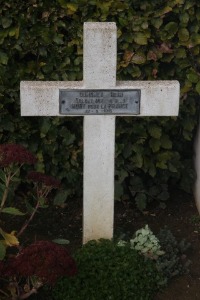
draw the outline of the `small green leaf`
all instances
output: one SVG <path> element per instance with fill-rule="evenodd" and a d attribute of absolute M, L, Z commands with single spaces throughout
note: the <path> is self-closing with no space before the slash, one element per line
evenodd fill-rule
<path fill-rule="evenodd" d="M 169 168 L 169 172 L 170 171 L 174 173 L 178 172 L 177 168 L 171 163 L 168 163 Z"/>
<path fill-rule="evenodd" d="M 150 125 L 152 126 L 149 126 L 148 130 L 151 136 L 156 139 L 160 139 L 162 133 L 162 129 L 159 127 L 154 125 Z"/>
<path fill-rule="evenodd" d="M 53 242 L 61 245 L 67 245 L 71 242 L 69 240 L 63 239 L 56 239 L 52 240 Z"/>
<path fill-rule="evenodd" d="M 70 192 L 69 190 L 62 190 L 58 192 L 55 197 L 54 200 L 53 204 L 58 206 L 62 206 L 66 201 L 68 196 L 69 196 Z"/>
<path fill-rule="evenodd" d="M 150 148 L 151 148 L 153 152 L 158 152 L 160 148 L 161 142 L 159 139 L 151 138 L 149 142 Z"/>
<path fill-rule="evenodd" d="M 151 187 L 150 187 L 148 192 L 149 192 L 150 195 L 154 197 L 155 196 L 159 194 L 160 190 L 161 189 L 157 186 L 153 186 Z"/>
<path fill-rule="evenodd" d="M 11 18 L 3 17 L 2 18 L 2 27 L 4 28 L 8 28 L 12 23 L 12 19 Z"/>
<path fill-rule="evenodd" d="M 167 169 L 167 166 L 165 161 L 161 161 L 156 163 L 156 167 L 160 168 L 161 169 Z"/>
<path fill-rule="evenodd" d="M 19 209 L 12 207 L 7 207 L 3 209 L 2 212 L 5 213 L 13 215 L 21 215 L 21 216 L 26 214 L 24 212 L 23 214 L 20 210 L 19 212 Z"/>
<path fill-rule="evenodd" d="M 192 46 L 199 45 L 200 43 L 200 34 L 194 33 L 193 35 L 192 33 L 191 40 Z"/>
<path fill-rule="evenodd" d="M 124 147 L 123 151 L 123 155 L 126 160 L 129 156 L 131 156 L 133 151 L 133 147 L 132 143 L 129 143 L 125 146 L 127 147 Z"/>
<path fill-rule="evenodd" d="M 160 193 L 157 197 L 159 199 L 163 201 L 165 201 L 169 199 L 169 195 L 168 191 L 164 191 Z"/>
<path fill-rule="evenodd" d="M 144 33 L 140 32 L 136 32 L 138 33 L 134 33 L 134 37 L 133 37 L 136 44 L 141 45 L 146 45 L 147 43 L 147 37 Z"/>
<path fill-rule="evenodd" d="M 166 208 L 166 204 L 163 202 L 161 202 L 160 201 L 159 206 L 161 209 L 165 209 Z"/>
<path fill-rule="evenodd" d="M 63 40 L 63 35 L 61 34 L 56 34 L 58 35 L 54 36 L 53 40 L 56 44 L 61 45 L 64 43 Z"/>
<path fill-rule="evenodd" d="M 43 197 L 41 197 L 38 199 L 40 206 L 44 206 L 46 201 L 47 200 Z"/>
<path fill-rule="evenodd" d="M 161 18 L 152 18 L 151 22 L 154 27 L 158 29 L 160 28 L 160 27 L 163 23 L 163 19 Z"/>
<path fill-rule="evenodd" d="M 142 53 L 137 53 L 133 55 L 131 61 L 135 64 L 144 64 L 146 61 L 146 56 Z"/>
<path fill-rule="evenodd" d="M 131 187 L 132 185 L 135 190 L 140 190 L 144 188 L 143 181 L 141 177 L 135 175 L 131 177 L 130 181 Z"/>
<path fill-rule="evenodd" d="M 183 42 L 187 41 L 189 38 L 189 31 L 185 28 L 181 28 L 178 32 L 178 36 L 180 41 Z"/>
<path fill-rule="evenodd" d="M 5 65 L 7 65 L 8 59 L 8 58 L 7 54 L 1 51 L 0 52 L 0 64 Z"/>
<path fill-rule="evenodd" d="M 186 75 L 189 81 L 193 83 L 197 83 L 199 79 L 199 75 L 196 75 L 198 74 L 191 72 L 193 73 L 190 73 Z"/>
<path fill-rule="evenodd" d="M 135 198 L 135 201 L 137 206 L 141 211 L 145 209 L 147 205 L 147 198 L 146 194 L 142 193 L 138 193 Z"/>
<path fill-rule="evenodd" d="M 140 153 L 136 153 L 133 157 L 132 159 L 132 163 L 133 163 L 135 167 L 140 168 L 143 166 L 143 158 L 141 154 Z"/>
<path fill-rule="evenodd" d="M 131 73 L 130 73 L 133 78 L 137 77 L 135 78 L 137 78 L 141 76 L 141 71 L 139 67 L 137 66 L 133 66 L 131 69 Z"/>
<path fill-rule="evenodd" d="M 172 142 L 169 137 L 169 136 L 165 134 L 163 135 L 162 135 L 160 140 L 161 144 L 161 147 L 165 149 L 171 149 L 172 147 Z"/>
<path fill-rule="evenodd" d="M 115 172 L 116 179 L 117 177 L 117 182 L 121 184 L 125 179 L 126 178 L 127 178 L 129 174 L 128 173 L 126 170 L 122 169 L 118 170 Z"/>
<path fill-rule="evenodd" d="M 186 52 L 184 48 L 180 48 L 176 49 L 176 50 L 175 54 L 177 58 L 185 58 L 187 56 Z"/>
<path fill-rule="evenodd" d="M 177 31 L 178 25 L 176 22 L 169 22 L 164 28 L 166 31 L 171 32 L 169 33 L 176 32 Z"/>
<path fill-rule="evenodd" d="M 168 6 L 165 7 L 161 9 L 156 12 L 155 17 L 159 17 L 164 15 L 170 12 L 171 10 L 172 12 L 172 8 Z"/>

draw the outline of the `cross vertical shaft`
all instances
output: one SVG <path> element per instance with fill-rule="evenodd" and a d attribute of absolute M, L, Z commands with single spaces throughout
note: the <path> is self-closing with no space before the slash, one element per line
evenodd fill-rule
<path fill-rule="evenodd" d="M 114 160 L 115 138 L 115 116 L 109 115 L 90 115 L 84 117 L 84 172 L 83 219 L 83 241 L 85 244 L 88 240 L 102 238 L 112 238 L 113 234 L 114 202 Z M 84 84 L 84 88 L 99 89 L 114 88 L 116 85 L 116 48 L 117 40 L 115 23 L 84 23 L 84 69 L 83 74 Z"/>

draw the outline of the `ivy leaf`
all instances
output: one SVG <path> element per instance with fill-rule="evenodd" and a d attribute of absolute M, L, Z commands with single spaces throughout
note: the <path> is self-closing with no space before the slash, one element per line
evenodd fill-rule
<path fill-rule="evenodd" d="M 56 195 L 54 199 L 54 205 L 58 206 L 62 206 L 66 201 L 68 196 L 69 196 L 70 192 L 69 190 L 61 190 L 63 191 L 59 191 Z"/>
<path fill-rule="evenodd" d="M 74 3 L 67 3 L 66 6 L 67 10 L 67 14 L 69 15 L 73 15 L 77 10 L 78 9 L 78 5 Z"/>
<path fill-rule="evenodd" d="M 42 122 L 42 125 L 40 131 L 40 136 L 41 138 L 45 137 L 51 127 L 51 122 L 48 118 L 44 118 Z"/>
<path fill-rule="evenodd" d="M 131 60 L 134 54 L 134 52 L 127 50 L 126 49 L 123 56 L 123 60 L 127 63 L 129 63 Z"/>
<path fill-rule="evenodd" d="M 161 28 L 160 27 L 163 23 L 163 19 L 161 18 L 152 18 L 151 22 L 153 26 L 157 29 Z"/>
<path fill-rule="evenodd" d="M 58 34 L 54 36 L 53 40 L 56 44 L 61 45 L 64 43 L 63 40 L 63 34 Z"/>
<path fill-rule="evenodd" d="M 169 22 L 164 28 L 166 32 L 167 30 L 167 39 L 171 39 L 176 33 L 178 29 L 178 24 L 175 22 Z"/>
<path fill-rule="evenodd" d="M 178 171 L 176 167 L 171 163 L 169 161 L 168 166 L 170 171 L 174 173 L 176 173 Z"/>
<path fill-rule="evenodd" d="M 132 152 L 133 152 L 133 148 L 131 143 L 130 143 L 127 145 L 126 146 L 123 151 L 123 154 L 124 158 L 129 158 L 127 157 L 131 156 Z"/>
<path fill-rule="evenodd" d="M 151 125 L 148 129 L 148 131 L 152 137 L 156 139 L 160 139 L 162 133 L 162 129 L 160 127 L 153 125 Z"/>
<path fill-rule="evenodd" d="M 147 198 L 146 194 L 142 193 L 137 193 L 136 198 L 135 196 L 135 201 L 137 206 L 140 211 L 141 209 L 141 211 L 145 209 L 147 205 Z"/>
<path fill-rule="evenodd" d="M 157 197 L 159 200 L 165 201 L 169 199 L 169 195 L 168 191 L 164 191 L 160 193 Z"/>
<path fill-rule="evenodd" d="M 121 170 L 117 170 L 115 173 L 116 179 L 117 177 L 117 182 L 121 184 L 125 179 L 126 178 L 128 177 L 128 172 L 126 170 L 122 169 Z"/>
<path fill-rule="evenodd" d="M 142 181 L 141 177 L 135 175 L 131 177 L 130 182 L 131 186 L 133 186 L 134 190 L 140 190 L 144 187 L 143 184 L 143 179 Z"/>
<path fill-rule="evenodd" d="M 165 161 L 161 161 L 156 163 L 156 167 L 160 168 L 161 169 L 167 169 L 168 168 Z"/>
<path fill-rule="evenodd" d="M 176 49 L 176 50 L 175 54 L 177 58 L 185 58 L 186 56 L 186 52 L 184 48 L 180 48 Z"/>
<path fill-rule="evenodd" d="M 162 135 L 160 140 L 162 148 L 167 149 L 171 149 L 172 147 L 172 142 L 169 137 L 169 136 L 165 134 L 163 135 Z"/>
<path fill-rule="evenodd" d="M 160 201 L 159 206 L 161 209 L 165 209 L 166 208 L 166 204 L 163 202 L 161 202 Z"/>
<path fill-rule="evenodd" d="M 131 61 L 136 64 L 144 64 L 146 61 L 146 56 L 142 53 L 137 53 L 133 55 Z"/>
<path fill-rule="evenodd" d="M 2 18 L 2 26 L 3 28 L 7 28 L 11 26 L 10 25 L 12 24 L 12 19 L 11 18 L 3 17 Z"/>
<path fill-rule="evenodd" d="M 185 28 L 181 28 L 178 32 L 178 36 L 180 41 L 183 42 L 187 41 L 189 38 L 189 31 Z"/>
<path fill-rule="evenodd" d="M 154 197 L 158 195 L 160 191 L 160 188 L 158 186 L 154 185 L 155 186 L 150 187 L 148 192 L 149 192 L 150 195 Z"/>
<path fill-rule="evenodd" d="M 192 33 L 191 40 L 192 46 L 199 45 L 200 43 L 200 34 L 194 33 L 193 35 Z"/>
<path fill-rule="evenodd" d="M 186 75 L 189 81 L 193 83 L 197 83 L 199 79 L 199 76 L 195 73 L 190 73 Z"/>
<path fill-rule="evenodd" d="M 172 12 L 172 8 L 169 6 L 167 6 L 163 8 L 156 12 L 155 17 L 159 17 L 164 15 L 170 12 L 171 10 Z"/>
<path fill-rule="evenodd" d="M 180 19 L 181 23 L 187 24 L 190 18 L 189 17 L 188 13 L 187 12 L 183 12 L 180 16 Z"/>
<path fill-rule="evenodd" d="M 151 148 L 153 152 L 158 152 L 160 148 L 161 142 L 159 139 L 151 138 L 149 142 L 150 148 Z"/>
<path fill-rule="evenodd" d="M 136 77 L 137 78 L 141 76 L 141 71 L 139 67 L 137 66 L 133 66 L 131 69 L 131 75 L 134 79 Z"/>
<path fill-rule="evenodd" d="M 141 154 L 139 153 L 137 153 L 132 159 L 132 161 L 135 167 L 140 168 L 143 166 L 143 158 Z"/>
<path fill-rule="evenodd" d="M 134 32 L 134 36 L 133 38 L 136 44 L 141 45 L 146 45 L 147 43 L 147 37 L 144 33 L 140 32 L 136 32 L 135 34 Z"/>
<path fill-rule="evenodd" d="M 7 65 L 8 61 L 8 58 L 7 54 L 1 51 L 0 52 L 0 64 L 5 65 Z"/>

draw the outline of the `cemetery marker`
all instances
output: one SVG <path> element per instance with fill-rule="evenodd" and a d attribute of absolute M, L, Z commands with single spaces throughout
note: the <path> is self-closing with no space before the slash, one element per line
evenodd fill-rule
<path fill-rule="evenodd" d="M 117 116 L 177 116 L 179 107 L 179 85 L 178 81 L 120 81 L 116 82 L 117 42 L 117 32 L 115 23 L 109 22 L 89 22 L 84 24 L 83 59 L 83 81 L 56 81 L 45 82 L 43 81 L 21 81 L 21 116 L 84 116 L 84 155 L 83 220 L 83 243 L 93 239 L 106 238 L 110 239 L 113 235 L 114 197 L 114 192 L 115 118 Z"/>

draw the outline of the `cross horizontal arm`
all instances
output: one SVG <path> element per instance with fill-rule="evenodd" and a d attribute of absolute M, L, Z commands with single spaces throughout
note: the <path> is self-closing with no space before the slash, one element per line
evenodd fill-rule
<path fill-rule="evenodd" d="M 140 112 L 138 116 L 177 116 L 179 108 L 179 91 L 180 87 L 178 81 L 118 81 L 115 88 L 120 90 L 131 89 L 141 89 Z M 77 89 L 84 90 L 86 85 L 81 81 L 68 81 L 70 82 L 54 81 L 47 82 L 39 81 L 22 81 L 20 89 L 21 93 L 21 116 L 62 116 L 59 112 L 59 89 Z"/>

